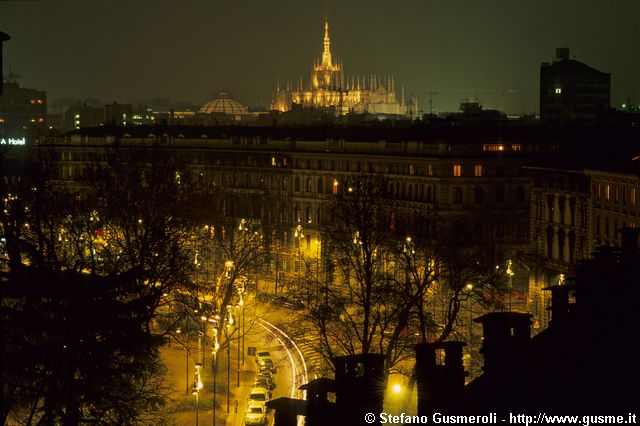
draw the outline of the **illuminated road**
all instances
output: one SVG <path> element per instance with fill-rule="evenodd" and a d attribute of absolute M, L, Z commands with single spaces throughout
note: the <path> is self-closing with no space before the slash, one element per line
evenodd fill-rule
<path fill-rule="evenodd" d="M 284 390 L 285 395 L 293 398 L 304 399 L 306 391 L 298 390 L 300 386 L 308 382 L 307 366 L 304 358 L 297 344 L 282 330 L 270 322 L 263 319 L 258 319 L 257 324 L 279 343 L 277 344 L 285 354 L 287 368 L 280 373 L 289 373 L 287 379 L 290 383 L 289 391 Z M 298 425 L 302 426 L 304 422 L 303 417 L 298 417 Z M 274 398 L 279 396 L 274 394 Z"/>
<path fill-rule="evenodd" d="M 294 398 L 305 399 L 305 392 L 298 389 L 301 385 L 308 383 L 307 365 L 300 349 L 293 339 L 292 339 L 282 330 L 273 324 L 263 319 L 258 319 L 258 325 L 260 326 L 277 340 L 282 348 L 286 353 L 288 358 L 291 372 L 291 388 L 290 397 Z"/>

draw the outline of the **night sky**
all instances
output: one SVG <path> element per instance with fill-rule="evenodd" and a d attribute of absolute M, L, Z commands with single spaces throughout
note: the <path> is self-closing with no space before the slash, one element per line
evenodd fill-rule
<path fill-rule="evenodd" d="M 303 76 L 306 82 L 314 59 L 321 55 L 324 20 L 330 22 L 333 57 L 342 59 L 347 74 L 394 74 L 397 88 L 404 86 L 406 95 L 419 95 L 420 109 L 428 109 L 426 91 L 436 91 L 432 105 L 439 112 L 456 110 L 461 100 L 478 96 L 486 108 L 501 108 L 509 112 L 538 112 L 539 63 L 551 61 L 556 47 L 567 46 L 576 58 L 599 70 L 612 73 L 612 104 L 618 106 L 630 98 L 640 104 L 640 23 L 640 0 L 538 0 L 534 1 L 516 0 L 340 0 L 255 0 L 251 1 L 177 0 L 58 0 L 20 1 L 0 0 L 0 29 L 13 37 L 5 46 L 5 74 L 10 66 L 23 86 L 47 91 L 50 100 L 60 97 L 98 97 L 107 102 L 165 97 L 201 104 L 223 89 L 247 105 L 268 105 L 278 77 Z"/>

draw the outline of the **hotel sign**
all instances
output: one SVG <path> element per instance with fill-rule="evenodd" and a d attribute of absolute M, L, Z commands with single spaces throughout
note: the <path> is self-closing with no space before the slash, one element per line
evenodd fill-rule
<path fill-rule="evenodd" d="M 27 138 L 24 137 L 20 138 L 0 138 L 0 145 L 14 145 L 21 146 L 26 145 L 26 139 Z"/>

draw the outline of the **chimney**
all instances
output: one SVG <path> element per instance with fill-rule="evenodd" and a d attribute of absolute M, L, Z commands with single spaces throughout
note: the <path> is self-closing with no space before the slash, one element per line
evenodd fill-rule
<path fill-rule="evenodd" d="M 484 365 L 483 370 L 486 375 L 507 377 L 523 363 L 531 333 L 531 314 L 512 312 L 491 312 L 473 320 L 483 325 L 483 342 L 480 351 L 484 356 Z"/>
<path fill-rule="evenodd" d="M 569 59 L 570 50 L 566 47 L 559 47 L 561 48 L 556 48 L 556 61 L 565 60 Z"/>
<path fill-rule="evenodd" d="M 560 284 L 544 288 L 543 290 L 551 291 L 551 306 L 546 309 L 551 311 L 551 320 L 548 322 L 550 327 L 556 326 L 565 322 L 570 314 L 574 310 L 575 304 L 575 285 L 571 284 Z"/>
<path fill-rule="evenodd" d="M 335 404 L 328 400 L 328 393 L 335 393 L 335 380 L 327 378 L 317 378 L 302 386 L 298 389 L 306 391 L 306 401 L 307 399 L 305 425 L 308 426 L 321 426 L 340 423 L 340 418 L 335 415 Z"/>
<path fill-rule="evenodd" d="M 467 343 L 456 341 L 447 342 L 422 343 L 415 346 L 416 356 L 416 365 L 415 370 L 418 396 L 417 411 L 419 416 L 429 416 L 436 412 L 450 412 L 455 408 L 459 408 L 464 389 L 466 372 L 464 370 L 462 349 Z"/>
<path fill-rule="evenodd" d="M 379 413 L 383 412 L 384 395 L 386 388 L 385 355 L 380 354 L 360 354 L 356 355 L 334 357 L 335 377 L 336 403 L 338 415 L 342 419 L 341 424 L 360 425 L 366 413 Z M 379 425 L 381 421 L 377 418 L 373 425 Z"/>

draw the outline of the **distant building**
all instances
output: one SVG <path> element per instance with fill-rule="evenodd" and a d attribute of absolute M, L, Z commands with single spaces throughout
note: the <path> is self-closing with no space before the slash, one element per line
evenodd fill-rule
<path fill-rule="evenodd" d="M 395 90 L 395 79 L 393 75 L 381 76 L 374 75 L 360 76 L 345 76 L 342 61 L 333 58 L 330 48 L 329 25 L 325 22 L 325 30 L 322 55 L 321 59 L 315 61 L 310 80 L 306 82 L 301 78 L 297 81 L 288 81 L 284 87 L 277 86 L 272 105 L 272 109 L 283 112 L 291 110 L 294 105 L 300 105 L 305 108 L 313 108 L 325 111 L 329 111 L 334 115 L 344 115 L 350 112 L 360 113 L 379 114 L 389 118 L 412 115 L 411 118 L 416 118 L 418 110 L 416 99 L 412 100 L 407 106 L 404 101 L 404 94 L 399 102 Z"/>
<path fill-rule="evenodd" d="M 591 258 L 593 253 L 601 246 L 622 246 L 621 228 L 640 228 L 640 160 L 617 156 L 609 158 L 609 165 L 599 158 L 578 162 L 566 158 L 554 166 L 526 167 L 531 178 L 531 246 L 529 264 L 531 273 L 529 285 L 530 310 L 541 329 L 547 325 L 550 312 L 545 310 L 549 301 L 543 289 L 563 282 L 564 277 L 573 274 L 579 263 Z"/>
<path fill-rule="evenodd" d="M 543 122 L 565 122 L 577 120 L 585 122 L 593 121 L 599 113 L 609 108 L 610 104 L 610 74 L 602 72 L 590 67 L 583 63 L 569 57 L 569 48 L 556 48 L 556 58 L 553 63 L 542 63 L 540 71 L 540 117 Z"/>
<path fill-rule="evenodd" d="M 47 98 L 46 92 L 22 87 L 16 82 L 10 80 L 3 82 L 3 93 L 0 99 L 0 136 L 11 137 L 35 136 L 43 133 L 46 129 Z"/>
<path fill-rule="evenodd" d="M 249 116 L 248 108 L 225 92 L 223 91 L 216 94 L 214 98 L 202 105 L 198 112 L 201 124 L 209 125 L 214 124 L 225 124 L 233 122 L 239 122 L 245 120 Z"/>
<path fill-rule="evenodd" d="M 113 125 L 120 126 L 132 123 L 133 117 L 133 109 L 131 104 L 120 104 L 116 102 L 112 102 L 114 103 L 105 105 L 105 119 L 107 125 Z"/>
<path fill-rule="evenodd" d="M 64 130 L 71 130 L 89 127 L 94 127 L 104 125 L 105 121 L 105 112 L 103 107 L 91 106 L 84 103 L 70 106 L 64 113 Z"/>

